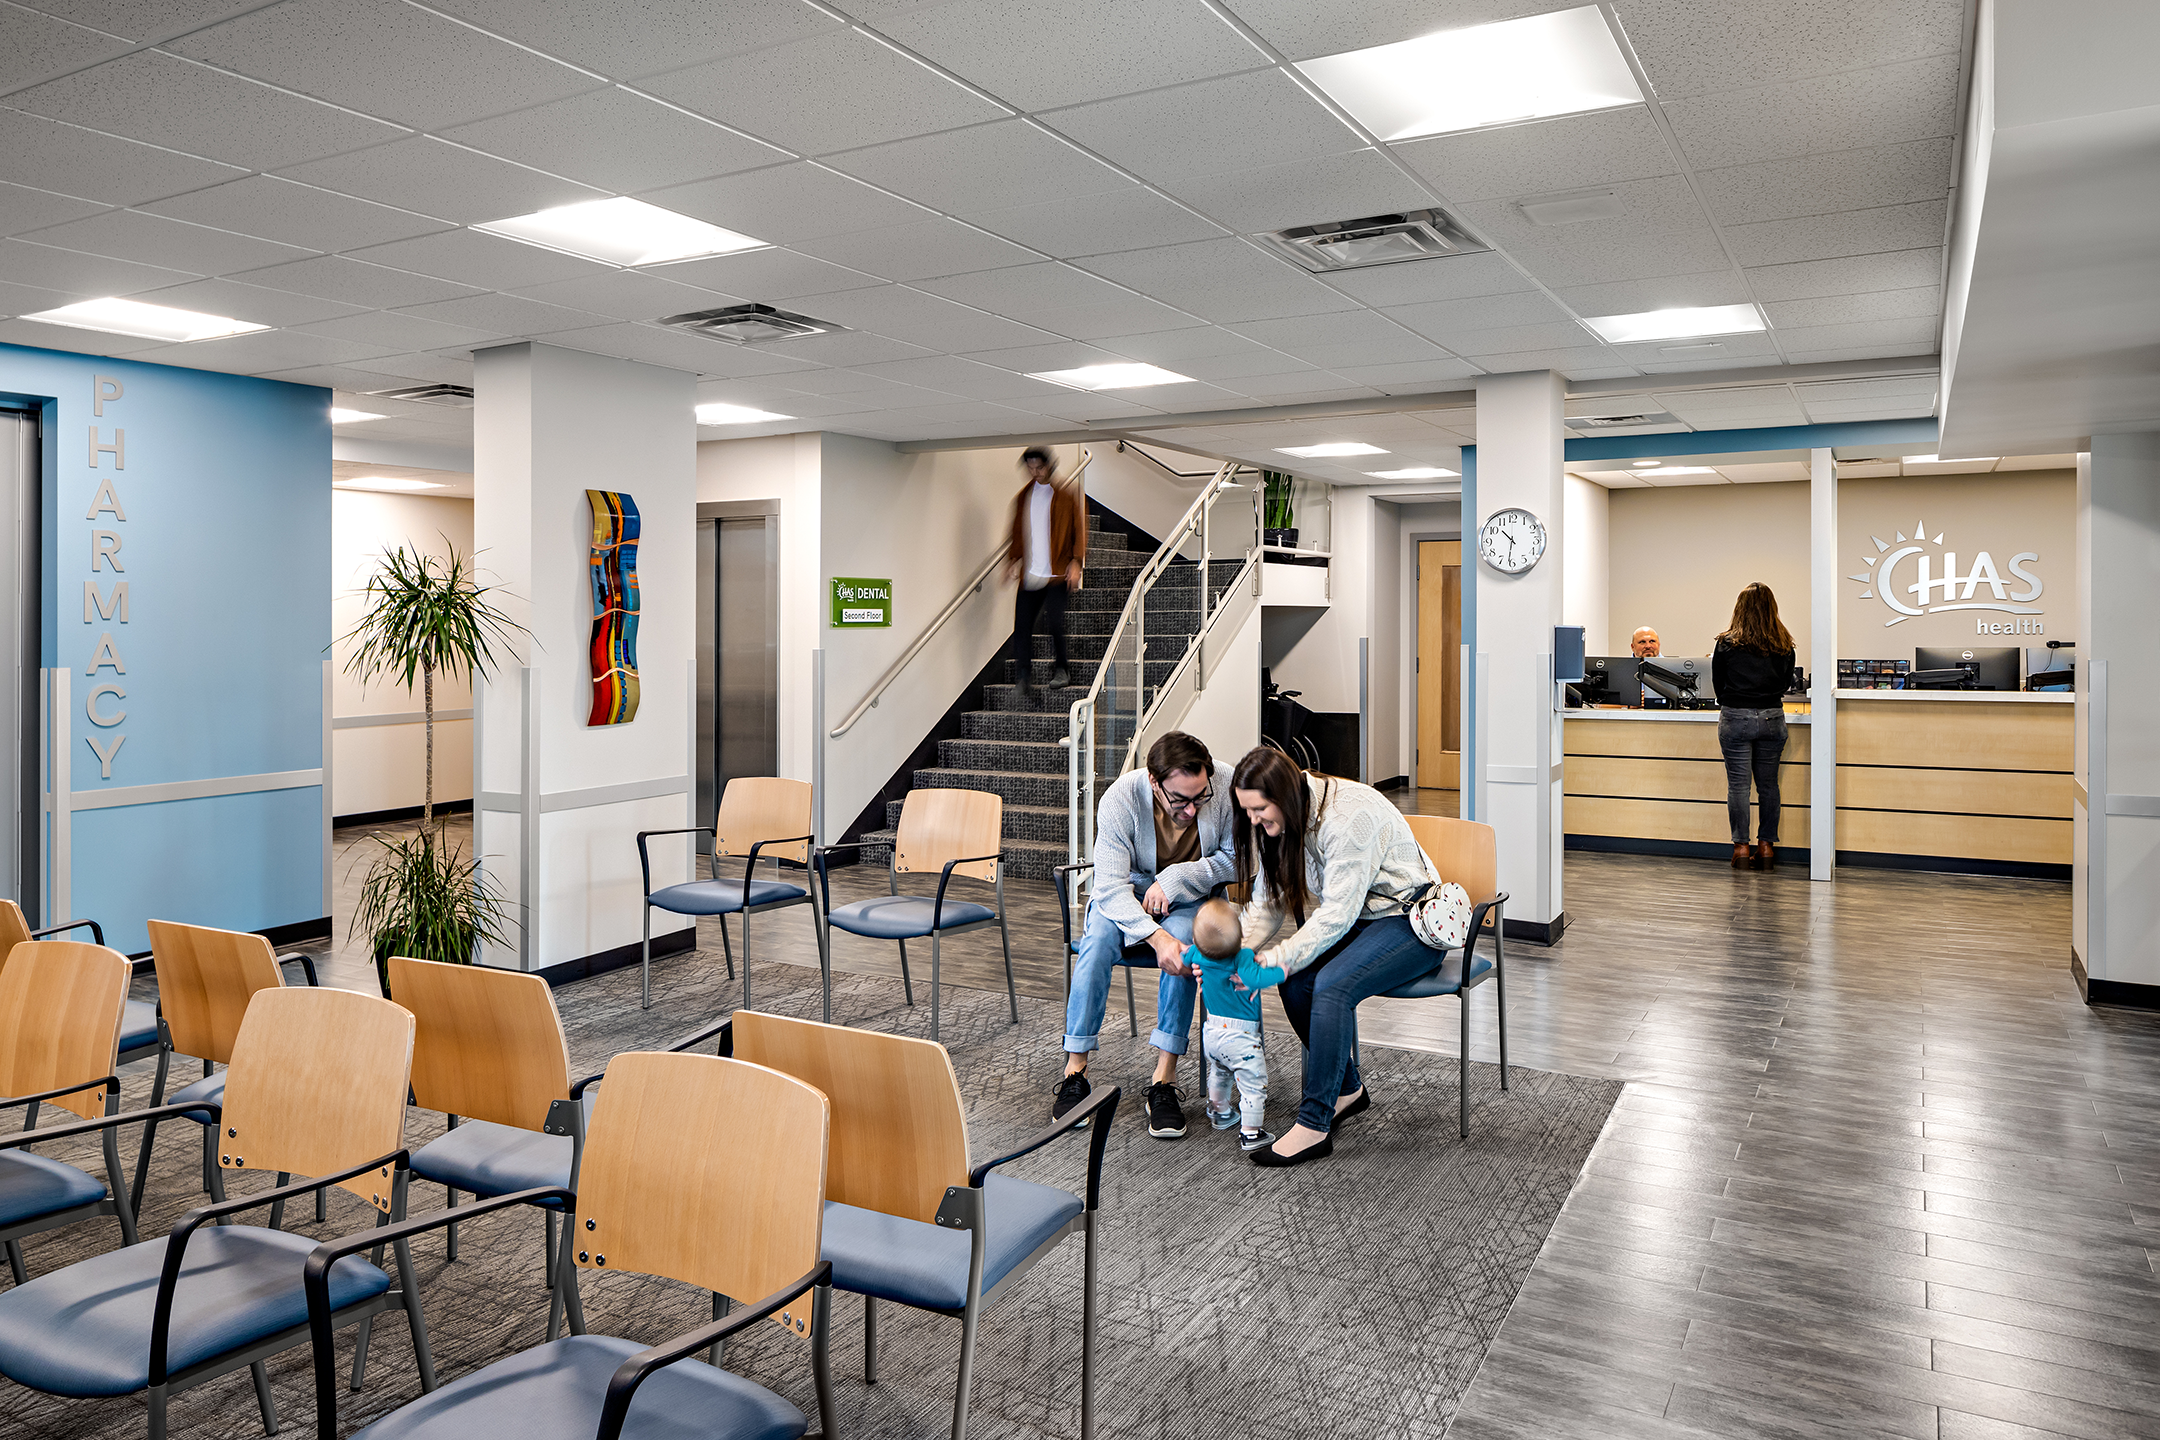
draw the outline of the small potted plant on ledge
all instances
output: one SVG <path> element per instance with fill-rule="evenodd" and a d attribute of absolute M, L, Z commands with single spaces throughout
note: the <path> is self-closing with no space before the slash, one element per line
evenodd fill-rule
<path fill-rule="evenodd" d="M 1297 545 L 1299 532 L 1294 523 L 1293 492 L 1294 478 L 1286 472 L 1263 471 L 1264 491 L 1264 545 L 1295 549 Z"/>
<path fill-rule="evenodd" d="M 426 766 L 421 824 L 411 837 L 373 836 L 380 849 L 363 884 L 354 929 L 369 935 L 384 995 L 389 993 L 387 958 L 394 954 L 435 961 L 471 964 L 481 943 L 503 943 L 507 903 L 462 845 L 450 845 L 433 806 L 435 676 L 468 680 L 494 669 L 497 644 L 509 642 L 523 628 L 486 599 L 492 588 L 478 585 L 468 559 L 452 549 L 445 561 L 402 546 L 387 554 L 361 593 L 367 609 L 346 639 L 355 643 L 343 668 L 364 684 L 386 676 L 412 691 L 417 680 L 424 704 Z"/>

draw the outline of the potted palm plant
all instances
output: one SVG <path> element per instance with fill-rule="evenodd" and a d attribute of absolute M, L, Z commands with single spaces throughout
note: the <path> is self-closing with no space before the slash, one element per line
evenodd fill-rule
<path fill-rule="evenodd" d="M 365 612 L 345 639 L 354 643 L 343 668 L 364 684 L 386 676 L 411 691 L 417 683 L 423 701 L 426 765 L 422 817 L 417 833 L 408 837 L 374 836 L 379 849 L 365 880 L 353 926 L 369 936 L 384 994 L 388 994 L 387 958 L 393 954 L 454 963 L 471 963 L 481 942 L 503 942 L 507 903 L 462 845 L 450 845 L 433 805 L 436 676 L 468 680 L 493 671 L 497 648 L 525 630 L 486 598 L 495 588 L 479 585 L 469 560 L 452 547 L 446 560 L 400 546 L 387 554 L 362 591 Z"/>
<path fill-rule="evenodd" d="M 1264 544 L 1295 549 L 1299 533 L 1295 527 L 1293 501 L 1293 477 L 1286 472 L 1263 471 L 1264 492 Z"/>

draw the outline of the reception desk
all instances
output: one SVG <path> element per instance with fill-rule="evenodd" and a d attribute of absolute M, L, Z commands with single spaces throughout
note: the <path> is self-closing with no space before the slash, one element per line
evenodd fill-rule
<path fill-rule="evenodd" d="M 1837 847 L 1839 864 L 2065 876 L 2071 859 L 2072 700 L 2065 694 L 1869 690 L 1838 692 Z M 1717 743 L 1716 712 L 1585 710 L 1569 713 L 1565 726 L 1564 825 L 1570 848 L 1712 855 L 1730 854 L 1724 770 Z M 1780 848 L 1810 849 L 1810 716 L 1792 712 L 1780 778 L 1784 802 Z"/>

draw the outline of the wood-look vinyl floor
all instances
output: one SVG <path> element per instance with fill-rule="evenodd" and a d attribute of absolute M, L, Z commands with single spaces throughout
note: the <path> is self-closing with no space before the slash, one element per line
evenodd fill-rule
<path fill-rule="evenodd" d="M 1627 1088 L 1455 1418 L 1454 1437 L 1906 1436 L 1921 1440 L 2160 1434 L 2160 1014 L 2085 1007 L 2067 970 L 2069 889 L 2044 882 L 1853 870 L 1816 885 L 1800 871 L 1734 872 L 1721 863 L 1571 852 L 1564 872 L 1570 927 L 1555 947 L 1508 947 L 1510 1059 L 1533 1068 L 1625 1079 Z M 1055 892 L 1023 881 L 1008 884 L 1016 985 L 1024 994 L 1062 994 Z M 1363 1013 L 1366 1042 L 1454 1053 L 1459 1015 L 1453 1001 L 1370 1002 Z M 994 930 L 947 946 L 948 984 L 1003 988 Z M 788 912 L 756 922 L 757 957 L 814 964 L 808 920 Z M 838 936 L 838 969 L 897 975 L 894 946 Z M 324 979 L 358 986 L 372 973 L 341 930 Z M 1489 986 L 1472 998 L 1472 1053 L 1494 1057 L 1494 996 Z M 883 891 L 883 872 L 838 871 L 836 900 Z M 1451 812 L 1452 792 L 1400 792 L 1405 808 Z M 663 965 L 720 964 L 717 934 L 704 933 L 702 950 Z M 1152 976 L 1142 976 L 1139 1024 L 1152 1020 Z M 910 947 L 918 988 L 928 980 L 927 950 Z M 1124 1024 L 1122 986 L 1113 986 L 1109 1029 Z"/>

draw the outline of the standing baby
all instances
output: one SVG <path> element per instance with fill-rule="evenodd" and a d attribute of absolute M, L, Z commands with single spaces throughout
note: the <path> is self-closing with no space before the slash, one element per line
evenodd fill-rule
<path fill-rule="evenodd" d="M 1184 959 L 1199 969 L 1206 1016 L 1201 1034 L 1206 1076 L 1206 1114 L 1216 1130 L 1240 1123 L 1240 1148 L 1249 1152 L 1272 1143 L 1274 1137 L 1263 1127 L 1268 1073 L 1260 1015 L 1260 991 L 1283 982 L 1284 970 L 1256 965 L 1252 950 L 1243 946 L 1238 908 L 1227 900 L 1211 899 L 1198 909 L 1193 924 L 1194 943 Z M 1234 1086 L 1237 1106 L 1232 1108 Z"/>

